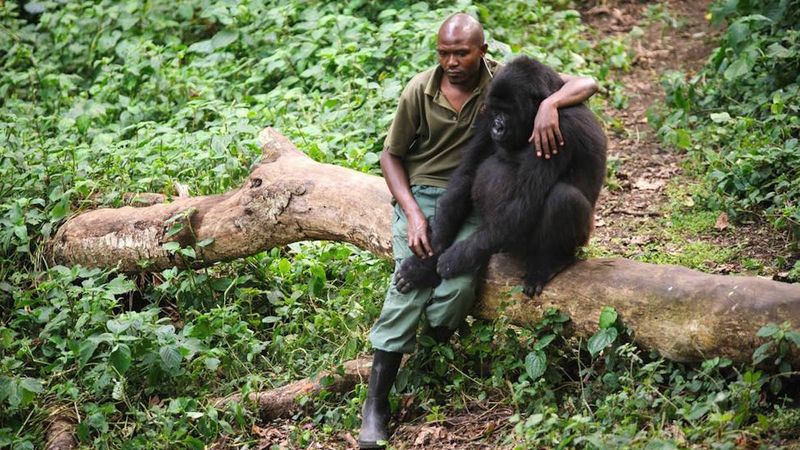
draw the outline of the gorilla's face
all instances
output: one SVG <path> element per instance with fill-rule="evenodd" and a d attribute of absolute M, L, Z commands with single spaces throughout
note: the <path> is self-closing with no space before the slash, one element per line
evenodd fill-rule
<path fill-rule="evenodd" d="M 523 92 L 505 92 L 501 83 L 494 83 L 486 102 L 486 111 L 490 125 L 490 134 L 493 141 L 506 150 L 514 151 L 527 146 L 527 141 L 532 131 L 534 115 L 533 104 Z"/>

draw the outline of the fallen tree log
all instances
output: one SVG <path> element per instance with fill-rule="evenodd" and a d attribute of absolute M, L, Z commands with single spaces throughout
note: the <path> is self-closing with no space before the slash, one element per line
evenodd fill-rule
<path fill-rule="evenodd" d="M 52 409 L 49 416 L 45 436 L 46 440 L 44 450 L 71 450 L 77 447 L 77 442 L 74 435 L 77 421 L 75 417 L 75 413 L 67 406 L 60 406 Z"/>
<path fill-rule="evenodd" d="M 312 378 L 307 378 L 267 391 L 254 392 L 247 395 L 247 400 L 254 405 L 262 419 L 267 420 L 291 416 L 300 407 L 298 400 L 302 397 L 314 396 L 324 391 L 333 392 L 349 392 L 359 383 L 365 382 L 369 378 L 372 361 L 370 357 L 348 361 L 343 364 L 341 373 L 334 371 L 322 373 Z M 212 401 L 215 408 L 223 409 L 232 403 L 242 402 L 243 394 L 238 393 Z"/>
<path fill-rule="evenodd" d="M 179 198 L 173 202 L 141 208 L 98 209 L 75 216 L 62 225 L 51 244 L 52 257 L 56 263 L 112 268 L 117 267 L 124 271 L 160 270 L 177 265 L 202 266 L 249 255 L 295 241 L 320 239 L 348 242 L 388 259 L 391 253 L 390 222 L 391 214 L 390 195 L 382 178 L 312 161 L 275 130 L 266 129 L 258 136 L 264 157 L 241 188 L 219 196 Z M 572 331 L 581 337 L 594 334 L 602 306 L 614 307 L 625 324 L 633 330 L 633 341 L 670 359 L 685 363 L 719 356 L 745 362 L 763 341 L 755 336 L 758 329 L 766 323 L 788 321 L 794 327 L 800 326 L 800 286 L 753 277 L 711 275 L 676 266 L 647 264 L 620 259 L 596 259 L 579 262 L 551 281 L 540 298 L 530 299 L 508 292 L 520 283 L 521 267 L 505 255 L 494 256 L 485 277 L 475 315 L 485 318 L 496 317 L 500 303 L 507 300 L 512 304 L 504 311 L 516 324 L 525 325 L 539 320 L 548 307 L 556 307 L 572 316 Z M 162 247 L 172 240 L 195 248 L 198 259 L 187 262 Z M 168 238 L 169 225 L 177 221 L 186 225 L 182 231 Z"/>
<path fill-rule="evenodd" d="M 316 163 L 300 152 L 284 137 L 269 128 L 259 136 L 264 150 L 262 164 L 255 168 L 241 188 L 222 195 L 180 198 L 172 202 L 137 208 L 131 207 L 97 209 L 73 217 L 61 226 L 52 242 L 52 252 L 55 262 L 98 267 L 119 267 L 121 271 L 161 270 L 186 263 L 182 257 L 162 247 L 166 242 L 177 241 L 183 246 L 195 246 L 199 259 L 192 265 L 201 266 L 251 255 L 275 247 L 302 240 L 332 240 L 349 242 L 383 256 L 391 253 L 389 229 L 390 211 L 390 196 L 382 179 L 335 166 Z M 181 232 L 168 237 L 168 232 L 175 221 L 185 225 Z M 195 245 L 212 238 L 213 243 L 203 247 Z"/>

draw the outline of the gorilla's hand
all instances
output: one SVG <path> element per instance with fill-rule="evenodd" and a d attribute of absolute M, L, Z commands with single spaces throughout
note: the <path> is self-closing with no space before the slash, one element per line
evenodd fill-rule
<path fill-rule="evenodd" d="M 414 289 L 418 289 L 426 287 L 436 287 L 442 280 L 436 272 L 436 257 L 431 257 L 423 260 L 415 256 L 411 256 L 402 261 L 401 265 L 395 277 L 395 285 L 397 290 L 402 293 L 407 293 Z"/>
<path fill-rule="evenodd" d="M 473 269 L 468 253 L 467 241 L 461 241 L 455 243 L 444 252 L 438 259 L 436 270 L 441 277 L 446 279 L 454 277 L 470 271 Z"/>

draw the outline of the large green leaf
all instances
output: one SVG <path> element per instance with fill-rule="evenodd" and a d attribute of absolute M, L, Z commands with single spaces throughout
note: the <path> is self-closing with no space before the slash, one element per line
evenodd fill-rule
<path fill-rule="evenodd" d="M 135 289 L 135 284 L 130 280 L 121 275 L 116 277 L 110 282 L 106 286 L 107 290 L 114 295 L 120 295 L 131 291 Z"/>
<path fill-rule="evenodd" d="M 618 314 L 614 308 L 608 306 L 604 306 L 602 310 L 600 315 L 599 324 L 600 329 L 604 329 L 612 327 L 618 318 Z"/>
<path fill-rule="evenodd" d="M 89 338 L 82 342 L 79 348 L 79 361 L 81 366 L 84 366 L 93 355 L 100 341 L 93 339 Z"/>
<path fill-rule="evenodd" d="M 725 70 L 724 74 L 725 80 L 733 81 L 751 73 L 754 62 L 750 57 L 744 54 L 737 59 Z"/>
<path fill-rule="evenodd" d="M 546 354 L 539 349 L 528 354 L 525 359 L 525 368 L 528 375 L 532 380 L 536 380 L 543 375 L 546 369 Z"/>
<path fill-rule="evenodd" d="M 616 340 L 618 333 L 615 328 L 607 328 L 605 329 L 601 329 L 590 338 L 587 344 L 588 350 L 593 357 L 595 356 L 610 345 Z"/>
<path fill-rule="evenodd" d="M 214 50 L 220 49 L 225 47 L 231 44 L 237 40 L 239 36 L 239 32 L 235 30 L 225 29 L 214 35 L 211 41 Z"/>
<path fill-rule="evenodd" d="M 182 356 L 181 354 L 175 345 L 166 345 L 161 348 L 159 352 L 163 367 L 168 371 L 172 371 L 178 369 L 182 360 Z"/>
<path fill-rule="evenodd" d="M 111 354 L 109 358 L 111 363 L 120 374 L 123 374 L 127 372 L 131 364 L 132 358 L 130 349 L 127 345 L 123 344 L 119 344 L 115 350 Z"/>

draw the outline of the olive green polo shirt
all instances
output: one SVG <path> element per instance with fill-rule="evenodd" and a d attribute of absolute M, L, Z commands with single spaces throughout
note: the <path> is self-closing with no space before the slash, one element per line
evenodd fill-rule
<path fill-rule="evenodd" d="M 491 78 L 489 71 L 493 74 L 499 65 L 491 60 L 487 60 L 489 69 L 482 62 L 480 81 L 470 97 L 465 101 L 460 112 L 455 111 L 439 88 L 443 73 L 441 67 L 437 66 L 415 76 L 405 88 L 400 98 L 396 113 L 384 143 L 384 149 L 394 155 L 402 157 L 411 185 L 425 185 L 446 187 L 449 177 L 461 159 L 461 152 L 471 137 L 473 124 L 484 102 L 484 94 Z"/>

